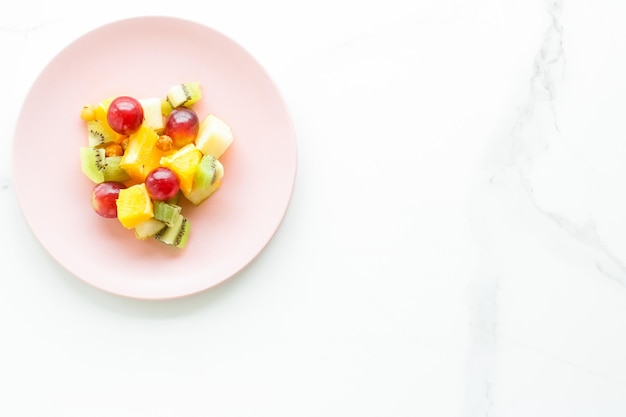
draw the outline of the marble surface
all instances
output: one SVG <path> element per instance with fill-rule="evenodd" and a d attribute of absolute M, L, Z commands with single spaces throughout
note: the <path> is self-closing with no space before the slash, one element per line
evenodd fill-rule
<path fill-rule="evenodd" d="M 133 3 L 114 0 L 94 7 L 62 0 L 54 3 L 26 0 L 0 16 L 4 100 L 0 100 L 0 218 L 4 219 L 0 289 L 0 415 L 81 417 L 250 416 L 440 416 L 483 417 L 626 416 L 626 93 L 626 3 L 620 1 L 392 0 L 376 4 L 343 0 L 310 2 L 245 1 L 176 4 L 159 0 Z M 94 27 L 121 18 L 144 15 L 172 15 L 199 21 L 232 37 L 260 61 L 277 83 L 292 113 L 298 139 L 298 171 L 292 202 L 279 232 L 249 268 L 216 288 L 184 299 L 150 302 L 122 298 L 94 289 L 56 264 L 30 231 L 20 211 L 12 183 L 12 134 L 24 95 L 46 63 L 69 42 Z"/>

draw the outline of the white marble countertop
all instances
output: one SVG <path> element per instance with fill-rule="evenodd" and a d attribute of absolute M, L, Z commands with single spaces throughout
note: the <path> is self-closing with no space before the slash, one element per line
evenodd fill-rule
<path fill-rule="evenodd" d="M 164 1 L 87 3 L 28 1 L 14 3 L 0 18 L 4 99 L 0 101 L 0 218 L 4 220 L 0 288 L 0 415 L 13 417 L 320 416 L 603 417 L 626 415 L 626 74 L 626 3 L 616 0 L 581 1 L 503 0 L 448 1 L 392 0 L 376 4 L 340 0 L 303 3 L 272 0 L 174 4 Z M 46 63 L 74 38 L 109 21 L 140 15 L 169 15 L 197 20 L 230 36 L 257 58 L 279 86 L 292 114 L 298 140 L 298 173 L 288 214 L 272 241 L 247 269 L 218 287 L 190 297 L 165 301 L 140 301 L 108 294 L 83 282 L 54 261 L 30 231 L 20 211 L 12 181 L 12 134 L 24 96 Z"/>

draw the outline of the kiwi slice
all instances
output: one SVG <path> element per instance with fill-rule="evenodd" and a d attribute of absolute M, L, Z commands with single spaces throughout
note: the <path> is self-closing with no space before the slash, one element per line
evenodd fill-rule
<path fill-rule="evenodd" d="M 193 184 L 201 188 L 205 188 L 210 186 L 214 184 L 217 179 L 217 165 L 219 162 L 216 158 L 209 154 L 203 156 L 199 164 L 195 174 Z"/>
<path fill-rule="evenodd" d="M 181 207 L 176 205 L 167 203 L 163 201 L 154 200 L 153 203 L 154 217 L 155 219 L 164 223 L 171 228 L 173 226 L 180 216 L 181 211 Z"/>
<path fill-rule="evenodd" d="M 98 120 L 91 120 L 87 122 L 88 142 L 89 146 L 95 147 L 97 146 L 115 141 L 119 136 L 119 135 L 112 130 L 105 122 Z"/>
<path fill-rule="evenodd" d="M 180 191 L 177 193 L 172 197 L 165 201 L 169 204 L 176 205 L 177 205 L 180 200 L 181 191 L 180 193 Z"/>
<path fill-rule="evenodd" d="M 110 156 L 105 158 L 105 166 L 103 172 L 104 177 L 104 181 L 109 181 L 124 182 L 130 179 L 129 175 L 120 165 L 121 159 L 122 161 L 122 156 Z"/>
<path fill-rule="evenodd" d="M 161 111 L 163 115 L 167 117 L 172 112 L 173 108 L 172 104 L 170 103 L 169 98 L 165 97 L 167 98 L 162 99 L 161 102 Z"/>
<path fill-rule="evenodd" d="M 161 242 L 174 247 L 181 248 L 185 248 L 191 228 L 191 223 L 184 216 L 179 214 L 172 226 L 167 226 L 156 234 L 155 238 Z"/>
<path fill-rule="evenodd" d="M 80 158 L 81 170 L 89 179 L 95 183 L 100 183 L 106 181 L 110 181 L 123 182 L 131 178 L 124 169 L 120 166 L 122 156 L 114 156 L 106 157 L 106 153 L 104 148 L 100 148 L 88 146 L 82 146 L 80 149 Z"/>
<path fill-rule="evenodd" d="M 82 146 L 80 149 L 80 159 L 81 169 L 85 176 L 95 183 L 100 183 L 105 180 L 104 173 L 106 166 L 106 161 L 105 150 L 101 148 L 97 148 L 86 146 Z"/>
<path fill-rule="evenodd" d="M 219 160 L 209 154 L 203 156 L 198 166 L 194 177 L 192 189 L 188 192 L 185 193 L 185 197 L 194 205 L 199 205 L 208 198 L 220 187 L 222 178 L 224 174 L 224 170 L 223 166 Z"/>
<path fill-rule="evenodd" d="M 198 82 L 187 82 L 185 83 L 177 84 L 170 87 L 167 96 L 167 100 L 172 107 L 175 108 L 181 106 L 190 106 L 200 100 L 202 96 L 200 85 Z"/>
<path fill-rule="evenodd" d="M 144 240 L 150 237 L 155 236 L 159 232 L 166 227 L 165 223 L 164 223 L 153 218 L 150 218 L 136 225 L 134 229 L 137 239 Z"/>

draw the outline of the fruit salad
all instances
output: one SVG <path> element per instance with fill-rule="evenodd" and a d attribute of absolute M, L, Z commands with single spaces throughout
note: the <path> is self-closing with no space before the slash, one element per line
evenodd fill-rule
<path fill-rule="evenodd" d="M 122 227 L 133 231 L 136 238 L 142 240 L 151 238 L 176 248 L 185 248 L 192 225 L 182 212 L 181 197 L 198 207 L 220 188 L 225 169 L 219 159 L 234 140 L 233 131 L 226 122 L 214 114 L 199 116 L 193 106 L 202 98 L 202 88 L 199 82 L 186 82 L 170 86 L 165 96 L 138 98 L 124 95 L 107 98 L 98 103 L 85 105 L 79 114 L 86 126 L 87 140 L 79 152 L 82 173 L 94 184 L 91 194 L 91 208 L 104 219 L 117 219 Z"/>

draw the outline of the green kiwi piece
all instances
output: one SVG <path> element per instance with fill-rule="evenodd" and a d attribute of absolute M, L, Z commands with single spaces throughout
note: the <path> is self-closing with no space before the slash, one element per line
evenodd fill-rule
<path fill-rule="evenodd" d="M 199 164 L 194 177 L 193 184 L 203 189 L 208 187 L 214 184 L 217 179 L 217 159 L 211 155 L 208 154 L 203 156 Z"/>
<path fill-rule="evenodd" d="M 167 100 L 173 109 L 180 106 L 190 106 L 202 98 L 202 91 L 198 82 L 187 82 L 185 83 L 177 84 L 170 87 L 167 96 Z"/>
<path fill-rule="evenodd" d="M 113 142 L 116 138 L 114 131 L 107 125 L 103 122 L 99 120 L 92 120 L 87 122 L 88 142 L 89 146 L 95 147 L 106 143 Z"/>
<path fill-rule="evenodd" d="M 110 156 L 105 158 L 105 167 L 103 171 L 104 181 L 109 181 L 124 182 L 130 179 L 130 177 L 124 169 L 120 167 L 120 163 L 122 159 L 122 156 Z"/>
<path fill-rule="evenodd" d="M 195 205 L 199 205 L 213 194 L 219 186 L 218 181 L 222 179 L 224 172 L 223 166 L 218 159 L 208 154 L 203 156 L 198 166 L 194 177 L 192 189 L 185 194 L 186 198 Z"/>
<path fill-rule="evenodd" d="M 180 198 L 181 192 L 180 191 L 177 193 L 172 197 L 165 201 L 169 204 L 176 205 L 178 205 Z"/>
<path fill-rule="evenodd" d="M 136 225 L 134 229 L 137 239 L 144 240 L 150 237 L 154 236 L 166 227 L 165 223 L 159 221 L 153 218 L 150 218 Z"/>
<path fill-rule="evenodd" d="M 191 223 L 183 215 L 179 215 L 172 226 L 167 226 L 156 234 L 155 238 L 161 242 L 174 247 L 181 248 L 181 249 L 185 247 L 188 239 L 191 228 Z"/>
<path fill-rule="evenodd" d="M 88 146 L 82 146 L 80 149 L 80 159 L 81 169 L 85 176 L 95 183 L 100 183 L 105 180 L 104 173 L 106 166 L 105 150 L 100 148 L 96 148 Z"/>
<path fill-rule="evenodd" d="M 161 111 L 163 115 L 167 117 L 172 112 L 173 108 L 172 104 L 170 102 L 168 97 L 165 98 L 161 100 Z"/>
<path fill-rule="evenodd" d="M 154 217 L 155 219 L 164 223 L 168 226 L 172 227 L 181 215 L 181 207 L 176 205 L 165 203 L 167 202 L 155 200 L 153 203 Z"/>

